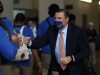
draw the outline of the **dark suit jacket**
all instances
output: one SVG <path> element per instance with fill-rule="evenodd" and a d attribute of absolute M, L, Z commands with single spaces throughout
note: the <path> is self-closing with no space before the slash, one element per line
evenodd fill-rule
<path fill-rule="evenodd" d="M 90 52 L 88 44 L 87 38 L 85 34 L 82 29 L 74 25 L 70 25 L 69 24 L 67 33 L 66 46 L 66 52 L 67 50 L 66 56 L 71 55 L 69 56 L 73 55 L 75 59 L 75 62 L 72 61 L 70 64 L 68 64 L 69 71 L 71 72 L 71 75 L 86 75 L 82 73 L 85 73 L 86 68 L 85 67 L 84 60 L 89 57 Z M 55 54 L 55 50 L 56 42 L 58 31 L 58 29 L 54 26 L 50 26 L 48 29 L 47 33 L 44 37 L 38 38 L 37 37 L 36 41 L 33 41 L 32 44 L 31 48 L 40 48 L 44 46 L 49 43 L 50 43 L 51 51 L 51 56 L 50 69 L 53 70 L 58 70 L 59 72 L 59 64 L 57 62 Z"/>

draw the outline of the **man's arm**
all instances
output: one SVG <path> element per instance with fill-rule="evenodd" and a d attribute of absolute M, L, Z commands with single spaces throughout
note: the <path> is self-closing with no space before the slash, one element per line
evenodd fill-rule
<path fill-rule="evenodd" d="M 36 39 L 35 38 L 32 42 L 32 45 L 30 46 L 27 47 L 33 49 L 38 49 L 50 43 L 48 42 L 50 41 L 49 38 L 50 33 L 50 29 L 48 27 L 48 30 L 44 36 L 37 36 Z"/>
<path fill-rule="evenodd" d="M 0 53 L 7 59 L 13 59 L 15 56 L 17 52 L 17 48 L 18 48 L 16 43 L 10 41 L 8 37 L 6 32 L 5 31 L 1 26 L 0 29 L 0 43 L 1 41 L 0 48 Z"/>
<path fill-rule="evenodd" d="M 78 40 L 78 46 L 77 44 L 78 48 L 77 53 L 75 54 L 73 54 L 73 56 L 76 62 L 78 61 L 82 61 L 87 58 L 88 58 L 91 52 L 90 51 L 90 50 L 87 37 L 85 33 L 82 31 L 81 30 Z"/>
<path fill-rule="evenodd" d="M 42 72 L 43 66 L 42 65 L 41 58 L 39 54 L 39 50 L 36 50 L 32 49 L 32 53 L 34 57 L 34 58 L 36 61 L 36 65 L 38 68 L 39 72 Z"/>

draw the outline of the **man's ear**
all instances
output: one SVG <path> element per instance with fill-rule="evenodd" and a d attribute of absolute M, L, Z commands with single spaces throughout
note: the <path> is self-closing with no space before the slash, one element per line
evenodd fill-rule
<path fill-rule="evenodd" d="M 67 24 L 69 20 L 69 17 L 67 17 L 66 20 Z"/>

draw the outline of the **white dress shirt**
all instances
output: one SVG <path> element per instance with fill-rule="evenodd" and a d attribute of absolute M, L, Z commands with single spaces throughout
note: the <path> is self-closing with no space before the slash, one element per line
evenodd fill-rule
<path fill-rule="evenodd" d="M 64 52 L 66 57 L 66 41 L 67 35 L 68 25 L 62 30 L 63 31 L 59 30 L 56 42 L 55 53 L 58 63 L 60 62 L 60 31 L 64 34 L 62 34 L 64 41 Z"/>
<path fill-rule="evenodd" d="M 37 31 L 36 26 L 34 27 L 29 27 L 32 29 L 33 35 L 35 38 L 37 35 Z"/>

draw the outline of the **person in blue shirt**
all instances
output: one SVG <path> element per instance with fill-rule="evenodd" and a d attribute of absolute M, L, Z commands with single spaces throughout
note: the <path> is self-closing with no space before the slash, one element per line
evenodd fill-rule
<path fill-rule="evenodd" d="M 22 34 L 24 37 L 29 37 L 31 41 L 34 40 L 34 36 L 33 36 L 33 33 L 32 30 L 27 26 L 24 25 L 26 17 L 23 13 L 19 13 L 15 16 L 15 20 L 14 21 L 15 24 L 14 24 L 14 32 L 16 32 L 16 34 L 20 34 L 20 31 L 22 27 L 25 26 L 24 28 Z M 22 72 L 23 75 L 33 75 L 33 67 L 30 58 L 28 60 L 23 60 L 23 61 L 16 61 L 14 62 L 14 68 L 13 68 L 13 71 L 14 72 L 13 75 L 20 75 L 20 72 Z M 37 53 L 37 50 L 32 50 L 32 53 L 30 53 L 30 55 L 33 54 L 34 55 L 34 52 Z M 40 62 L 40 60 L 37 61 Z M 31 50 L 30 51 L 31 52 Z M 36 55 L 36 54 L 35 55 Z M 38 55 L 38 54 L 37 54 Z M 30 56 L 31 57 L 31 56 Z M 37 59 L 36 59 L 37 60 Z"/>
<path fill-rule="evenodd" d="M 2 70 L 3 74 L 4 75 L 4 71 L 3 73 L 4 70 L 3 66 L 7 68 L 5 70 L 9 70 L 7 69 L 9 67 L 6 65 L 2 65 L 3 62 L 8 62 L 12 60 L 15 56 L 17 52 L 18 46 L 17 45 L 18 37 L 14 34 L 12 29 L 13 29 L 12 25 L 10 21 L 11 20 L 9 20 L 6 18 L 4 18 L 0 17 L 0 43 L 1 41 L 0 48 L 0 60 L 1 62 L 0 61 L 1 65 L 0 69 L 1 67 L 0 71 L 0 75 L 2 75 L 1 72 L 1 68 Z M 3 6 L 2 2 L 0 0 L 0 15 L 1 15 L 4 9 Z M 10 71 L 9 74 L 10 75 Z"/>
<path fill-rule="evenodd" d="M 54 18 L 55 12 L 59 10 L 59 6 L 56 4 L 52 4 L 48 7 L 49 11 L 48 10 L 49 17 L 44 20 L 40 23 L 38 27 L 37 36 L 44 36 L 48 29 L 49 25 L 53 25 L 54 23 Z M 50 49 L 51 51 L 50 46 L 51 45 L 47 45 L 41 48 L 41 57 L 44 69 L 43 71 L 43 75 L 47 75 L 48 68 L 50 61 L 50 56 L 51 58 L 50 53 Z"/>
<path fill-rule="evenodd" d="M 30 59 L 27 60 L 19 61 L 14 61 L 13 64 L 14 62 L 13 67 L 13 75 L 20 75 L 21 71 L 23 75 L 29 75 L 27 74 L 32 75 L 32 69 Z M 15 16 L 14 23 L 14 31 L 16 34 L 20 34 L 20 31 L 25 22 L 26 17 L 23 13 L 19 13 Z M 32 40 L 34 39 L 33 34 L 31 30 L 32 29 L 29 29 L 26 25 L 23 30 L 22 35 L 26 37 L 30 37 L 31 41 Z"/>
<path fill-rule="evenodd" d="M 10 35 L 15 35 L 15 33 L 13 31 L 13 24 L 12 23 L 8 18 L 4 17 L 3 16 L 2 20 L 5 24 L 9 30 Z"/>
<path fill-rule="evenodd" d="M 0 43 L 1 41 L 0 48 L 0 57 L 2 55 L 4 57 L 9 60 L 12 60 L 15 56 L 17 52 L 17 48 L 18 48 L 16 43 L 10 41 L 5 30 L 0 26 Z M 0 69 L 0 75 L 2 75 L 1 68 Z M 2 61 L 1 59 L 0 61 Z"/>
<path fill-rule="evenodd" d="M 17 44 L 18 46 L 18 38 L 16 34 L 14 34 L 13 30 L 13 26 L 10 20 L 6 18 L 1 18 L 0 20 L 1 20 L 3 24 L 4 22 L 5 27 L 9 30 L 6 30 L 10 32 L 6 34 L 9 36 L 8 37 L 12 42 L 16 42 L 16 46 Z M 9 75 L 12 75 L 12 68 L 11 70 L 12 64 L 11 66 L 12 62 L 12 61 L 7 59 L 3 56 L 1 54 L 1 61 L 2 59 L 1 63 L 3 75 L 7 75 L 9 71 Z M 16 39 L 17 39 L 17 40 L 13 40 Z M 8 34 L 9 34 L 10 35 L 8 35 Z"/>

